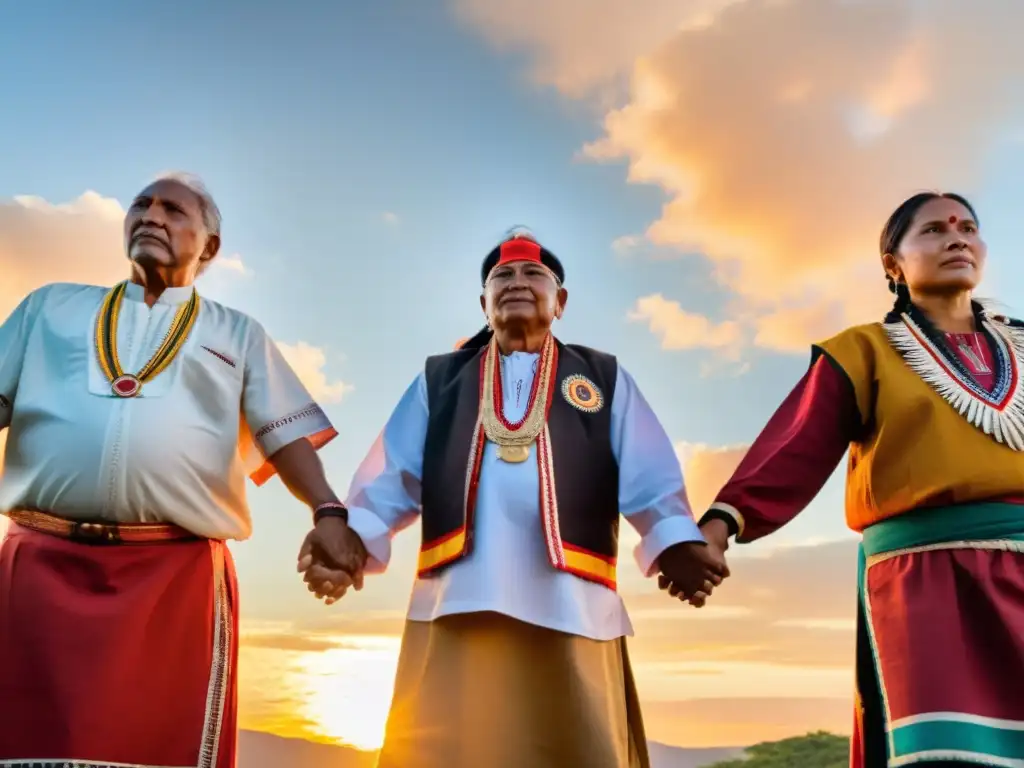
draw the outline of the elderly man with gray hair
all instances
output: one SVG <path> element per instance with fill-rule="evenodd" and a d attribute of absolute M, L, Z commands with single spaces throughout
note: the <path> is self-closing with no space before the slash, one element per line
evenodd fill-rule
<path fill-rule="evenodd" d="M 129 205 L 124 231 L 131 278 L 111 288 L 71 284 L 51 284 L 31 293 L 0 327 L 0 429 L 10 429 L 0 489 L 0 509 L 12 522 L 0 549 L 0 766 L 11 768 L 197 766 L 201 768 L 228 768 L 236 764 L 237 587 L 227 541 L 247 538 L 251 531 L 245 476 L 260 485 L 277 473 L 293 495 L 312 509 L 314 523 L 303 547 L 337 559 L 346 531 L 346 511 L 327 482 L 316 451 L 337 433 L 259 323 L 242 313 L 201 297 L 192 284 L 220 251 L 220 212 L 202 183 L 187 175 L 166 175 L 146 187 Z"/>

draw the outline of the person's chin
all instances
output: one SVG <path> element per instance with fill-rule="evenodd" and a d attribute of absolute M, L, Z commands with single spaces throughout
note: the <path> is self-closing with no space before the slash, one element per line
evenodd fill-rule
<path fill-rule="evenodd" d="M 173 259 L 169 253 L 164 249 L 159 247 L 150 247 L 141 245 L 137 245 L 131 249 L 129 256 L 131 260 L 144 266 L 171 266 L 173 263 Z"/>
<path fill-rule="evenodd" d="M 965 291 L 973 291 L 980 282 L 980 275 L 974 266 L 968 266 L 959 268 L 951 269 L 934 282 L 932 288 L 935 293 L 959 293 Z"/>
<path fill-rule="evenodd" d="M 510 302 L 502 307 L 502 314 L 506 322 L 527 322 L 533 320 L 537 314 L 535 305 L 525 302 Z"/>

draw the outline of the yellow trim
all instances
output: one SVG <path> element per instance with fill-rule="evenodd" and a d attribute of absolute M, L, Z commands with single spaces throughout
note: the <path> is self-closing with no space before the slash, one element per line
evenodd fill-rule
<path fill-rule="evenodd" d="M 737 537 L 742 536 L 745 529 L 745 520 L 741 512 L 734 506 L 721 502 L 714 502 L 708 510 L 714 510 L 725 514 L 732 518 L 738 528 L 738 532 Z"/>
<path fill-rule="evenodd" d="M 449 538 L 427 549 L 421 550 L 418 561 L 418 570 L 421 574 L 457 557 L 463 550 L 466 540 L 466 531 L 464 527 Z"/>
<path fill-rule="evenodd" d="M 118 349 L 118 335 L 117 331 L 123 299 L 126 288 L 123 283 L 116 293 L 112 292 L 111 304 L 107 308 L 110 315 L 110 326 L 109 326 L 111 358 L 107 363 L 107 367 L 112 371 L 114 378 L 125 374 L 120 364 Z M 105 354 L 101 350 L 101 355 Z"/>
<path fill-rule="evenodd" d="M 616 583 L 617 577 L 617 569 L 616 565 L 596 556 L 568 548 L 563 545 L 563 551 L 564 561 L 567 567 L 573 570 L 587 573 L 607 582 Z"/>
<path fill-rule="evenodd" d="M 193 288 L 193 293 L 189 300 L 183 304 L 175 314 L 167 334 L 161 345 L 152 357 L 138 373 L 138 377 L 143 381 L 148 381 L 154 378 L 168 367 L 183 347 L 189 336 L 198 316 L 199 302 L 197 294 Z"/>
<path fill-rule="evenodd" d="M 118 326 L 120 313 L 128 283 L 122 282 L 110 290 L 105 297 L 97 317 L 95 332 L 95 340 L 98 363 L 104 375 L 111 382 L 126 374 L 120 363 L 117 347 Z M 190 299 L 179 307 L 159 348 L 137 373 L 135 377 L 142 383 L 152 380 L 166 369 L 176 357 L 189 337 L 198 317 L 200 305 L 197 293 L 194 288 Z M 111 349 L 108 357 L 106 345 L 107 340 Z M 106 322 L 109 317 L 109 338 Z"/>
<path fill-rule="evenodd" d="M 103 373 L 109 381 L 113 381 L 119 375 L 110 367 L 110 363 L 104 351 L 104 318 L 111 314 L 111 305 L 118 293 L 123 288 L 123 282 L 110 291 L 105 296 L 98 315 L 95 332 L 95 343 L 97 351 L 98 362 Z M 113 316 L 116 320 L 116 308 Z M 116 333 L 114 340 L 116 345 Z"/>

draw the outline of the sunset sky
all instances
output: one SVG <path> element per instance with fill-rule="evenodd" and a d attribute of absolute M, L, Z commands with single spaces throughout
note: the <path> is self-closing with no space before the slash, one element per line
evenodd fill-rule
<path fill-rule="evenodd" d="M 197 2 L 125 6 L 45 1 L 0 4 L 0 316 L 33 288 L 55 280 L 111 284 L 127 274 L 119 230 L 124 206 L 153 175 L 168 168 L 194 171 L 206 180 L 224 212 L 224 255 L 200 284 L 204 294 L 255 315 L 281 345 L 341 432 L 321 456 L 339 493 L 426 357 L 480 328 L 478 269 L 482 257 L 511 225 L 528 225 L 565 262 L 570 302 L 558 336 L 615 353 L 637 381 L 677 444 L 695 508 L 705 506 L 808 361 L 808 344 L 852 323 L 877 319 L 889 303 L 875 244 L 888 211 L 920 187 L 967 193 L 977 205 L 992 259 L 983 292 L 1021 311 L 1020 180 L 1024 175 L 1024 7 L 1004 0 L 452 0 L 432 2 Z M 734 552 L 734 577 L 700 613 L 664 597 L 631 564 L 632 532 L 623 535 L 622 586 L 638 632 L 631 648 L 651 738 L 683 746 L 741 744 L 822 728 L 846 731 L 850 714 L 855 539 L 843 526 L 841 475 L 836 477 L 802 517 L 770 540 Z M 277 482 L 251 492 L 256 534 L 235 547 L 243 595 L 242 727 L 373 749 L 382 733 L 419 533 L 400 537 L 391 571 L 330 609 L 310 598 L 295 572 L 295 556 L 310 516 Z"/>

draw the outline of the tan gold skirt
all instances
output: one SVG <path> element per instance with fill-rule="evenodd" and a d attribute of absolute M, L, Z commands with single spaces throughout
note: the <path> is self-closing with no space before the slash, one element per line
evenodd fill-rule
<path fill-rule="evenodd" d="M 625 639 L 602 642 L 536 627 L 493 612 L 446 616 L 432 622 L 406 621 L 390 715 L 377 768 L 650 768 L 650 763 L 635 684 L 626 652 Z"/>

